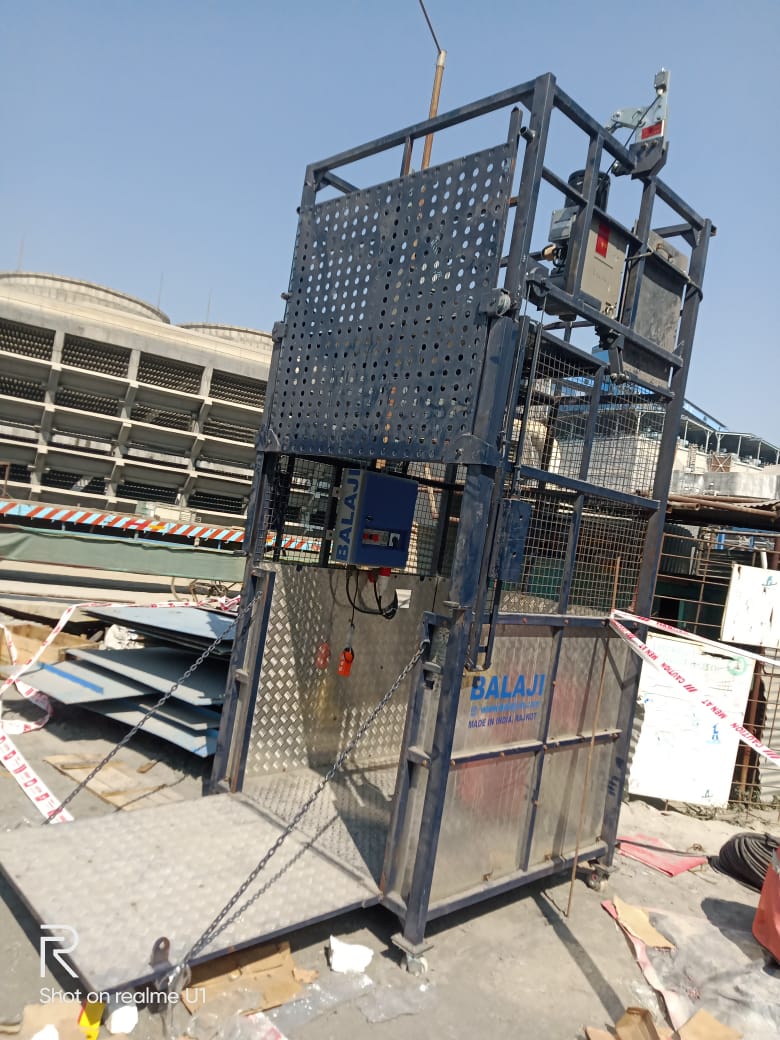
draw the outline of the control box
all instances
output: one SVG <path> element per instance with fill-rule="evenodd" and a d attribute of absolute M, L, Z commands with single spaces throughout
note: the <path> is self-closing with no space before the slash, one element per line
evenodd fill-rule
<path fill-rule="evenodd" d="M 347 467 L 343 472 L 332 544 L 331 562 L 355 566 L 401 568 L 406 566 L 416 505 L 418 487 L 415 481 L 381 472 Z"/>
<path fill-rule="evenodd" d="M 602 313 L 614 319 L 617 315 L 628 241 L 622 230 L 607 219 L 594 214 L 586 241 L 585 256 L 581 280 L 581 293 Z M 574 223 L 579 211 L 576 206 L 553 211 L 549 234 L 550 242 L 564 249 L 566 256 L 564 266 L 554 272 L 552 282 L 568 292 L 573 293 L 576 275 L 567 246 L 572 234 Z"/>

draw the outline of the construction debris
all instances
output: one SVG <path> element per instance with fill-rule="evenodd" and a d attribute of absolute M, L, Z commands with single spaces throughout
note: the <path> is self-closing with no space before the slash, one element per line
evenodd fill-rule
<path fill-rule="evenodd" d="M 0 664 L 4 665 L 20 663 L 31 658 L 47 640 L 51 636 L 52 628 L 43 624 L 19 620 L 7 620 L 1 625 L 5 638 L 0 640 Z M 54 664 L 64 659 L 67 649 L 89 646 L 89 640 L 81 636 L 73 635 L 63 631 L 57 633 L 43 650 L 38 658 L 38 662 Z M 9 645 L 9 639 L 12 643 L 15 653 L 15 658 Z"/>
<path fill-rule="evenodd" d="M 626 903 L 616 897 L 613 903 L 606 902 L 602 904 L 615 918 L 623 930 L 649 947 L 655 949 L 670 950 L 674 949 L 674 945 L 652 925 L 647 912 L 640 908 Z"/>
<path fill-rule="evenodd" d="M 119 1002 L 115 1006 L 109 1005 L 106 1010 L 104 1024 L 108 1032 L 113 1035 L 120 1034 L 130 1034 L 138 1022 L 138 1009 L 135 1004 Z"/>
<path fill-rule="evenodd" d="M 338 973 L 363 973 L 373 959 L 373 951 L 366 945 L 346 943 L 331 935 L 329 941 L 328 953 L 331 970 Z"/>
<path fill-rule="evenodd" d="M 165 639 L 173 645 L 119 650 L 97 650 L 80 645 L 65 650 L 65 659 L 53 664 L 38 664 L 24 673 L 24 682 L 62 704 L 79 706 L 130 726 L 135 725 L 149 708 L 182 677 L 195 660 L 195 654 L 186 637 L 183 645 L 177 645 L 174 633 L 166 629 Z M 222 658 L 204 662 L 191 677 L 177 685 L 175 692 L 168 703 L 154 712 L 145 726 L 146 731 L 200 757 L 207 757 L 214 753 L 227 674 L 226 661 Z M 203 614 L 201 610 L 179 609 L 180 614 Z M 219 614 L 216 625 L 223 626 L 230 620 Z M 192 626 L 197 632 L 204 626 L 202 621 Z M 164 608 L 148 612 L 163 613 Z"/>
<path fill-rule="evenodd" d="M 109 804 L 127 811 L 181 801 L 182 797 L 174 788 L 162 783 L 152 784 L 147 781 L 134 769 L 121 760 L 117 759 L 103 767 L 85 787 Z M 44 760 L 76 783 L 81 782 L 99 762 L 82 757 L 62 754 L 48 757 Z"/>
<path fill-rule="evenodd" d="M 585 1027 L 586 1040 L 636 1040 L 739 1040 L 742 1034 L 724 1025 L 702 1008 L 677 1031 L 673 1030 L 666 1026 L 658 1026 L 650 1013 L 646 1008 L 629 1007 L 616 1024 L 614 1034 L 596 1027 Z"/>
<path fill-rule="evenodd" d="M 283 941 L 232 953 L 192 969 L 192 979 L 182 994 L 182 1002 L 191 1015 L 221 999 L 229 998 L 239 992 L 258 994 L 242 1010 L 246 1012 L 263 1011 L 279 1006 L 295 998 L 301 991 L 303 982 L 310 982 L 317 978 L 317 972 L 302 972 L 294 963 L 288 942 Z"/>
<path fill-rule="evenodd" d="M 665 841 L 648 835 L 638 833 L 618 838 L 620 853 L 624 856 L 635 860 L 660 871 L 669 876 L 676 876 L 681 873 L 707 864 L 707 856 L 692 853 L 680 853 Z"/>

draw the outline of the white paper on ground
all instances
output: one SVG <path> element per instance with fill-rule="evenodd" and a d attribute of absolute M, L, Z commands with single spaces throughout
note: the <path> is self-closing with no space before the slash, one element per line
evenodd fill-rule
<path fill-rule="evenodd" d="M 371 961 L 373 956 L 373 951 L 365 945 L 346 943 L 331 935 L 329 942 L 329 955 L 330 967 L 334 972 L 343 973 L 360 973 L 364 971 Z"/>

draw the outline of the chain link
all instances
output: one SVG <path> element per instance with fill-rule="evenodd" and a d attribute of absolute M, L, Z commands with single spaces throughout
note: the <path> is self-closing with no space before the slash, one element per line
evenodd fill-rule
<path fill-rule="evenodd" d="M 172 971 L 177 973 L 184 967 L 255 902 L 265 889 L 260 890 L 231 916 L 227 916 L 243 896 L 342 767 L 346 760 L 356 747 L 430 644 L 426 638 L 419 645 L 413 656 L 387 691 L 362 723 L 352 739 L 338 756 L 333 764 L 319 782 L 312 794 L 308 797 L 247 877 Z"/>
<path fill-rule="evenodd" d="M 225 630 L 217 636 L 181 676 L 156 702 L 145 711 L 143 716 L 88 774 L 43 821 L 44 826 L 52 822 L 88 784 L 115 756 L 147 722 L 151 716 L 171 698 L 182 684 L 186 682 L 226 637 L 234 631 L 239 621 L 252 609 L 253 601 L 249 601 L 236 615 Z"/>

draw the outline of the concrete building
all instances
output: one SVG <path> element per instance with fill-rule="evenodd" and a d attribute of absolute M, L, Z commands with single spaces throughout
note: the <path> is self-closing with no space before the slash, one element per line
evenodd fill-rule
<path fill-rule="evenodd" d="M 169 515 L 193 515 L 208 522 L 239 525 L 245 513 L 253 469 L 255 435 L 264 402 L 271 348 L 270 335 L 253 330 L 206 324 L 174 325 L 158 308 L 119 292 L 69 278 L 38 274 L 0 273 L 0 487 L 11 497 L 129 512 L 148 511 L 152 502 Z"/>
<path fill-rule="evenodd" d="M 0 272 L 0 490 L 8 497 L 134 513 L 152 510 L 168 519 L 191 517 L 228 526 L 241 526 L 251 485 L 255 435 L 264 403 L 272 341 L 267 333 L 213 324 L 173 325 L 158 308 L 120 292 L 62 276 Z M 671 489 L 673 494 L 780 499 L 780 449 L 754 435 L 732 433 L 710 415 L 688 404 L 681 427 Z M 613 435 L 605 427 L 591 465 L 606 468 L 601 478 L 609 485 L 609 470 L 619 466 L 622 481 L 630 470 L 630 486 L 643 490 L 654 467 L 660 440 L 659 412 L 639 396 L 609 413 Z M 555 421 L 550 469 L 577 475 L 581 448 L 579 426 L 564 415 Z M 541 413 L 532 422 L 527 446 L 529 465 L 546 442 L 548 417 Z M 298 501 L 301 489 L 293 489 L 292 513 L 307 506 Z"/>

